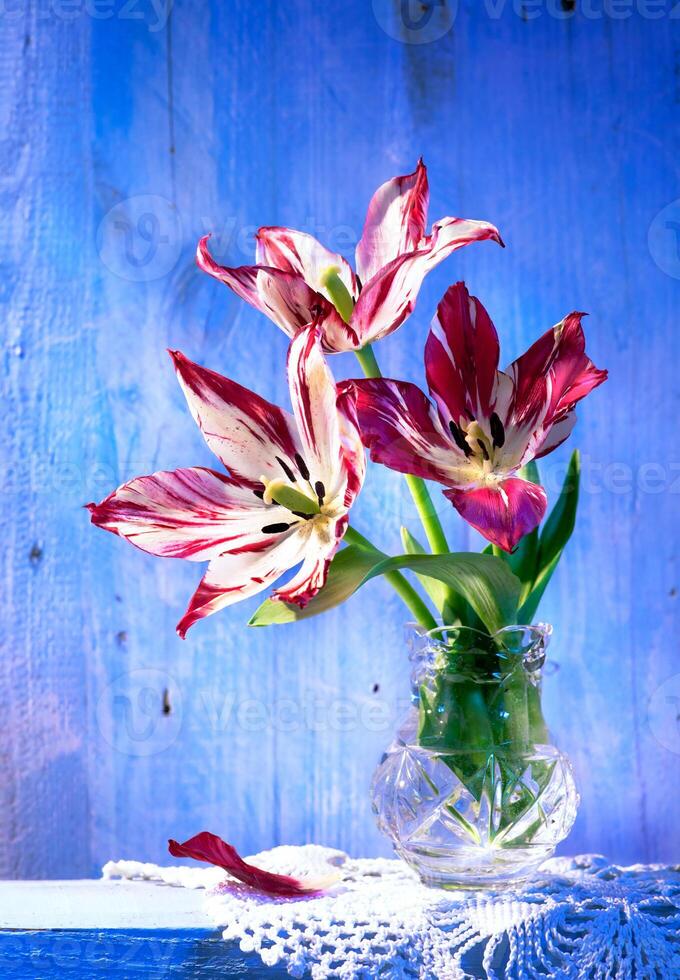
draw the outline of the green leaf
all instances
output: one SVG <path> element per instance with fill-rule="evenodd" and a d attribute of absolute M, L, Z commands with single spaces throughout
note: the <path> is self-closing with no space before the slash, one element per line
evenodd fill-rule
<path fill-rule="evenodd" d="M 388 557 L 380 552 L 372 552 L 354 545 L 347 545 L 338 552 L 330 565 L 325 586 L 304 609 L 279 601 L 268 599 L 261 604 L 250 619 L 248 626 L 263 626 L 288 623 L 320 614 L 342 603 L 355 592 L 375 565 Z"/>
<path fill-rule="evenodd" d="M 557 554 L 561 553 L 574 530 L 579 496 L 580 470 L 580 452 L 576 449 L 572 454 L 560 495 L 544 525 L 540 535 L 539 564 L 540 569 L 547 566 Z"/>
<path fill-rule="evenodd" d="M 520 589 L 520 582 L 501 560 L 494 557 L 471 553 L 453 553 L 441 555 L 406 556 L 390 559 L 373 569 L 371 577 L 394 568 L 409 568 L 418 574 L 423 574 L 446 583 L 470 605 L 485 627 L 491 632 L 516 622 L 517 611 Z"/>
<path fill-rule="evenodd" d="M 523 595 L 530 591 L 537 569 L 539 546 L 539 536 L 538 531 L 536 527 L 533 531 L 523 537 L 514 553 L 508 557 L 510 567 L 523 584 Z"/>
<path fill-rule="evenodd" d="M 444 584 L 433 578 L 417 575 L 420 581 L 437 608 L 444 623 L 448 625 L 463 625 L 483 630 L 484 626 L 467 601 L 460 595 Z M 404 550 L 409 554 L 430 554 L 406 528 L 402 526 L 401 533 Z"/>
<path fill-rule="evenodd" d="M 521 622 L 530 623 L 535 615 L 541 599 L 560 559 L 563 551 L 574 529 L 578 504 L 580 476 L 580 455 L 577 449 L 572 454 L 560 495 L 544 525 L 540 535 L 537 562 L 537 572 L 528 595 L 523 594 L 519 617 Z"/>
<path fill-rule="evenodd" d="M 521 623 L 530 624 L 535 616 L 538 607 L 549 582 L 561 556 L 561 551 L 552 560 L 548 565 L 543 568 L 535 580 L 533 585 L 526 598 L 523 600 L 518 613 L 518 621 Z"/>
<path fill-rule="evenodd" d="M 523 466 L 522 466 L 518 473 L 518 476 L 536 485 L 540 485 L 540 476 L 538 466 L 535 460 L 531 460 Z"/>
<path fill-rule="evenodd" d="M 471 553 L 457 553 L 441 555 L 406 555 L 389 558 L 378 552 L 365 551 L 350 545 L 339 552 L 330 566 L 328 580 L 323 590 L 302 609 L 294 606 L 268 600 L 259 607 L 248 625 L 258 626 L 296 621 L 314 616 L 342 602 L 370 579 L 399 569 L 410 569 L 418 575 L 436 579 L 446 584 L 466 600 L 490 633 L 516 621 L 520 589 L 520 583 L 503 562 L 495 557 Z"/>
<path fill-rule="evenodd" d="M 417 576 L 423 587 L 434 603 L 438 611 L 442 613 L 450 591 L 445 584 L 436 579 L 425 576 L 419 575 Z M 424 555 L 429 553 L 427 551 L 410 532 L 406 527 L 402 526 L 400 530 L 403 547 L 405 552 L 410 555 Z"/>

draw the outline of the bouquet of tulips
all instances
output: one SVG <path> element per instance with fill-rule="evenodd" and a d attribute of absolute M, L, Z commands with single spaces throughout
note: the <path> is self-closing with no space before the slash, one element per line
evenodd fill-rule
<path fill-rule="evenodd" d="M 417 724 L 399 745 L 434 752 L 436 763 L 389 756 L 376 776 L 373 804 L 382 826 L 427 882 L 480 881 L 490 849 L 506 848 L 502 874 L 523 874 L 549 853 L 573 823 L 576 796 L 567 763 L 547 743 L 533 652 L 545 642 L 541 628 L 516 629 L 515 624 L 530 624 L 575 524 L 580 461 L 574 452 L 561 493 L 549 514 L 537 462 L 566 440 L 575 424 L 575 404 L 607 378 L 586 356 L 581 313 L 570 313 L 503 371 L 499 370 L 499 340 L 488 312 L 460 281 L 449 288 L 437 307 L 423 353 L 428 394 L 414 383 L 382 377 L 372 345 L 401 327 L 413 309 L 424 276 L 457 249 L 476 241 L 502 242 L 496 227 L 485 222 L 446 217 L 427 230 L 428 186 L 425 166 L 420 161 L 414 173 L 387 181 L 373 195 L 356 253 L 356 270 L 308 234 L 275 226 L 258 230 L 256 265 L 229 269 L 212 259 L 207 238 L 199 242 L 197 264 L 274 322 L 291 338 L 287 368 L 292 413 L 174 350 L 171 357 L 191 414 L 224 470 L 190 467 L 135 478 L 90 508 L 92 522 L 156 556 L 208 562 L 208 567 L 176 629 L 182 638 L 195 622 L 239 601 L 274 588 L 249 621 L 254 626 L 289 623 L 338 606 L 371 579 L 383 575 L 408 608 L 421 636 L 438 637 L 435 660 L 416 678 Z M 404 474 L 424 529 L 422 542 L 402 527 L 403 555 L 389 556 L 349 522 L 366 474 L 366 449 L 373 461 Z M 428 484 L 438 484 L 454 510 L 490 542 L 483 552 L 452 553 Z M 328 361 L 339 352 L 354 352 L 365 376 L 336 385 Z M 278 580 L 291 569 L 297 570 L 283 585 Z M 470 842 L 482 857 L 470 858 Z"/>
<path fill-rule="evenodd" d="M 428 185 L 426 169 L 421 160 L 414 173 L 389 180 L 374 193 L 356 252 L 356 270 L 308 234 L 281 227 L 265 227 L 258 230 L 256 265 L 228 269 L 211 258 L 207 237 L 198 243 L 197 264 L 270 319 L 291 338 L 287 366 L 292 414 L 235 382 L 172 351 L 172 361 L 190 410 L 207 443 L 227 472 L 192 466 L 132 479 L 97 504 L 89 504 L 92 522 L 156 556 L 209 562 L 207 569 L 176 629 L 182 638 L 196 621 L 271 587 L 290 569 L 299 569 L 257 609 L 249 625 L 285 623 L 315 615 L 340 604 L 372 577 L 384 575 L 423 629 L 464 624 L 492 634 L 508 624 L 530 622 L 574 526 L 579 476 L 578 455 L 573 455 L 561 495 L 539 533 L 548 504 L 535 462 L 565 441 L 575 424 L 574 405 L 607 377 L 586 357 L 581 313 L 570 313 L 504 371 L 499 370 L 499 341 L 493 324 L 483 305 L 459 282 L 447 289 L 434 316 L 423 354 L 428 395 L 416 384 L 382 377 L 372 344 L 400 328 L 412 311 L 424 276 L 457 249 L 484 239 L 503 244 L 497 228 L 487 222 L 445 217 L 427 233 Z M 349 522 L 366 474 L 365 447 L 373 461 L 404 474 L 421 519 L 427 546 L 402 528 L 404 555 L 388 556 Z M 427 482 L 439 484 L 452 507 L 490 542 L 484 553 L 451 553 Z M 353 351 L 366 377 L 336 385 L 328 363 L 333 354 Z"/>

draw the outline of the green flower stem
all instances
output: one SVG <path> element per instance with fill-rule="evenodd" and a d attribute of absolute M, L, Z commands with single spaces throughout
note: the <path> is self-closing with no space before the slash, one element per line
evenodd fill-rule
<path fill-rule="evenodd" d="M 449 552 L 448 544 L 425 481 L 421 478 L 407 473 L 405 479 L 417 509 L 433 554 L 445 554 Z"/>
<path fill-rule="evenodd" d="M 419 624 L 428 630 L 436 628 L 437 623 L 424 601 L 404 576 L 399 571 L 391 571 L 384 576 L 416 618 Z M 352 527 L 348 527 L 344 536 L 345 541 L 358 547 L 380 554 L 379 550 L 371 542 Z"/>
<path fill-rule="evenodd" d="M 382 377 L 381 372 L 374 353 L 370 345 L 366 346 L 354 352 L 366 377 L 370 379 L 374 379 Z"/>
<path fill-rule="evenodd" d="M 448 544 L 425 481 L 421 478 L 408 474 L 405 478 L 418 512 L 433 554 L 445 554 L 449 552 Z M 374 353 L 370 345 L 354 352 L 367 378 L 380 378 L 382 375 Z"/>

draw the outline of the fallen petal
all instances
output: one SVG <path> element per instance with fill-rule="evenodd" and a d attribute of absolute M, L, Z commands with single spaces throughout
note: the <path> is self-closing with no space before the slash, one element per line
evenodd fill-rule
<path fill-rule="evenodd" d="M 168 847 L 170 854 L 175 857 L 188 858 L 216 865 L 233 877 L 263 893 L 283 897 L 290 897 L 318 892 L 332 884 L 338 878 L 338 874 L 331 874 L 327 878 L 304 881 L 288 876 L 269 872 L 246 863 L 239 855 L 234 847 L 212 833 L 202 832 L 181 844 L 174 840 L 169 840 Z"/>

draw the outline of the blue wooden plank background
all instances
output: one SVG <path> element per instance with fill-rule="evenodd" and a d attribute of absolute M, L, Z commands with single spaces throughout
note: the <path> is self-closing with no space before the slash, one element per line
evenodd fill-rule
<path fill-rule="evenodd" d="M 386 373 L 419 381 L 427 323 L 445 286 L 463 276 L 497 321 L 508 360 L 568 311 L 586 309 L 590 353 L 612 379 L 582 407 L 574 441 L 584 452 L 584 493 L 578 530 L 542 609 L 557 631 L 546 699 L 551 725 L 576 765 L 584 802 L 566 850 L 604 851 L 618 861 L 678 859 L 680 758 L 678 628 L 680 185 L 680 8 L 669 0 L 477 2 L 371 0 L 199 2 L 195 0 L 36 0 L 0 10 L 0 308 L 3 327 L 1 455 L 0 876 L 49 877 L 93 875 L 107 858 L 165 859 L 165 839 L 211 828 L 250 853 L 273 844 L 318 841 L 360 854 L 387 853 L 369 814 L 368 782 L 407 693 L 402 609 L 383 583 L 373 583 L 348 606 L 296 628 L 249 632 L 244 625 L 255 601 L 203 622 L 182 643 L 173 632 L 200 568 L 151 558 L 90 527 L 82 505 L 138 473 L 211 461 L 181 397 L 164 349 L 170 345 L 276 400 L 286 400 L 284 335 L 193 266 L 196 239 L 212 229 L 218 256 L 234 265 L 249 260 L 258 223 L 299 226 L 348 254 L 360 232 L 367 201 L 376 185 L 425 157 L 430 170 L 433 218 L 450 214 L 493 220 L 509 247 L 471 246 L 431 274 L 411 321 L 377 350 Z M 354 524 L 396 552 L 400 521 L 417 530 L 414 512 L 397 476 L 373 469 Z M 455 547 L 477 546 L 476 540 L 441 500 Z M 544 469 L 554 495 L 567 455 L 555 453 Z M 339 376 L 355 372 L 350 358 L 332 361 Z"/>

